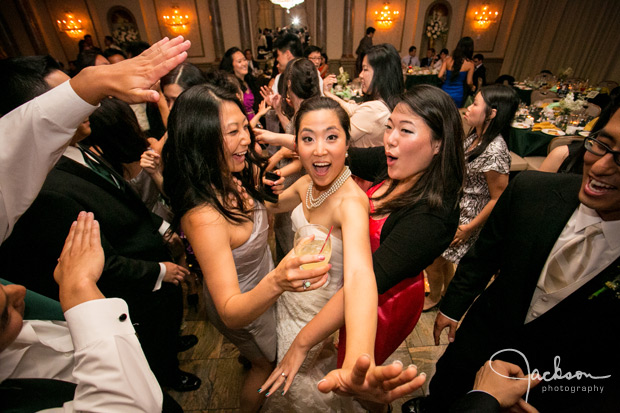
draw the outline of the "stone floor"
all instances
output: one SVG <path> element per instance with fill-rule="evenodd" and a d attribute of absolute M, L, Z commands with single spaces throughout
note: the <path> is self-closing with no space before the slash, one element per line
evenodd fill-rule
<path fill-rule="evenodd" d="M 185 393 L 169 392 L 180 403 L 186 412 L 193 413 L 237 412 L 239 405 L 239 395 L 243 378 L 243 369 L 237 358 L 240 352 L 229 342 L 207 321 L 202 309 L 190 309 L 186 310 L 184 334 L 194 334 L 199 337 L 199 343 L 193 348 L 179 355 L 180 367 L 199 376 L 204 382 L 198 391 Z M 447 346 L 447 338 L 445 331 L 440 346 L 434 346 L 432 334 L 433 325 L 437 310 L 427 313 L 423 313 L 419 322 L 414 330 L 386 363 L 399 359 L 406 366 L 412 363 L 418 366 L 419 371 L 426 373 L 429 379 L 433 375 L 435 363 Z M 400 412 L 400 405 L 409 398 L 424 394 L 427 389 L 426 385 L 411 396 L 397 400 L 392 403 L 395 412 Z"/>

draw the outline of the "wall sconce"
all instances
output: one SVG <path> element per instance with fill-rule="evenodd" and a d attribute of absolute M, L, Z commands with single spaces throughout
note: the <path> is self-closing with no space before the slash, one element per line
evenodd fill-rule
<path fill-rule="evenodd" d="M 73 37 L 81 36 L 83 29 L 82 20 L 78 19 L 69 11 L 65 12 L 65 17 L 61 20 L 57 20 L 57 24 L 61 32 L 65 32 L 68 36 Z"/>
<path fill-rule="evenodd" d="M 491 24 L 495 23 L 497 20 L 499 15 L 498 11 L 491 11 L 488 4 L 486 3 L 482 5 L 481 9 L 474 12 L 474 19 L 475 27 L 481 30 L 485 30 L 489 28 Z"/>
<path fill-rule="evenodd" d="M 390 28 L 398 17 L 400 12 L 397 10 L 390 10 L 389 2 L 385 2 L 383 6 L 380 11 L 375 11 L 375 20 L 380 28 Z"/>
<path fill-rule="evenodd" d="M 187 31 L 190 23 L 189 15 L 180 13 L 178 6 L 174 6 L 173 9 L 174 11 L 172 15 L 166 15 L 162 16 L 164 23 L 172 32 L 177 33 L 182 33 Z"/>

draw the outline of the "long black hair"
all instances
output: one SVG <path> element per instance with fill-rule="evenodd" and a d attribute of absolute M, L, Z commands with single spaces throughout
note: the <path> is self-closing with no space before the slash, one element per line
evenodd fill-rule
<path fill-rule="evenodd" d="M 148 149 L 149 145 L 145 135 L 141 130 L 135 114 L 128 104 L 114 98 L 107 98 L 102 100 L 99 108 L 89 117 L 91 133 L 82 143 L 88 146 L 97 146 L 101 151 L 101 155 L 120 175 L 124 175 L 124 164 L 139 161 L 143 152 Z"/>
<path fill-rule="evenodd" d="M 453 66 L 451 76 L 451 80 L 453 81 L 457 79 L 459 75 L 460 70 L 466 58 L 467 59 L 471 60 L 473 55 L 474 47 L 474 43 L 472 37 L 464 37 L 459 40 L 452 56 L 453 60 Z"/>
<path fill-rule="evenodd" d="M 467 156 L 467 161 L 471 162 L 484 152 L 489 144 L 499 135 L 505 140 L 509 137 L 510 131 L 510 125 L 518 108 L 520 100 L 515 90 L 511 87 L 504 85 L 492 85 L 481 88 L 479 92 L 483 99 L 486 106 L 485 120 L 488 124 L 481 137 L 480 144 L 472 151 Z M 495 118 L 489 119 L 494 108 L 496 111 Z"/>
<path fill-rule="evenodd" d="M 392 111 L 395 105 L 393 101 L 395 97 L 399 96 L 404 90 L 404 84 L 401 61 L 400 57 L 396 49 L 390 44 L 385 43 L 377 45 L 371 47 L 365 55 L 374 72 L 372 80 L 364 97 L 364 101 L 382 99 Z"/>
<path fill-rule="evenodd" d="M 160 84 L 162 91 L 165 86 L 172 84 L 177 84 L 184 90 L 188 89 L 193 86 L 204 83 L 206 82 L 206 78 L 203 72 L 199 68 L 192 64 L 187 62 L 183 62 L 167 74 L 161 78 Z"/>
<path fill-rule="evenodd" d="M 305 100 L 320 95 L 320 86 L 318 72 L 314 64 L 305 58 L 297 58 L 288 63 L 282 76 L 283 92 L 283 96 L 288 97 L 288 91 L 292 92 L 298 97 Z M 294 109 L 284 100 L 284 112 L 290 119 L 294 114 Z"/>
<path fill-rule="evenodd" d="M 446 200 L 453 201 L 456 206 L 460 197 L 465 175 L 465 165 L 463 149 L 464 132 L 460 115 L 452 98 L 444 91 L 436 87 L 428 85 L 418 85 L 413 87 L 405 94 L 401 98 L 397 105 L 403 106 L 407 111 L 420 117 L 431 131 L 431 138 L 433 142 L 440 142 L 440 149 L 438 154 L 434 156 L 428 167 L 411 189 L 378 207 L 373 215 L 384 215 L 413 205 L 423 200 L 432 208 L 441 208 Z M 379 198 L 385 198 L 395 189 L 399 181 L 392 180 L 386 192 Z"/>
<path fill-rule="evenodd" d="M 168 124 L 168 139 L 162 152 L 164 168 L 163 172 L 165 192 L 169 198 L 175 216 L 173 225 L 178 225 L 182 217 L 193 208 L 209 204 L 231 223 L 239 223 L 250 219 L 250 210 L 245 207 L 242 196 L 232 178 L 225 153 L 225 142 L 222 134 L 221 109 L 225 101 L 235 105 L 244 113 L 242 106 L 235 95 L 210 85 L 198 85 L 187 90 L 180 95 L 171 111 Z M 246 191 L 253 197 L 262 202 L 262 195 L 256 189 L 265 166 L 265 160 L 255 151 L 255 138 L 250 129 L 250 142 L 246 156 L 247 167 L 241 172 L 234 174 L 241 182 Z M 261 170 L 259 174 L 255 173 L 257 169 Z"/>

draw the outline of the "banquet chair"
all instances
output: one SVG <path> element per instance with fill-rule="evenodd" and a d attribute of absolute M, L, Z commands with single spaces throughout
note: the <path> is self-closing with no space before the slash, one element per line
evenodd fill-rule
<path fill-rule="evenodd" d="M 542 90 L 535 90 L 532 92 L 531 99 L 531 103 L 534 104 L 539 101 L 541 101 L 545 99 L 551 99 L 554 101 L 559 100 L 558 94 L 553 92 Z"/>
<path fill-rule="evenodd" d="M 577 136 L 560 136 L 552 139 L 549 143 L 547 149 L 547 155 L 555 148 L 563 145 L 567 145 L 575 141 L 583 141 L 585 137 Z M 542 164 L 546 157 L 544 156 L 531 156 L 522 158 L 527 162 L 527 170 L 538 170 Z"/>
<path fill-rule="evenodd" d="M 619 86 L 618 82 L 611 80 L 604 80 L 600 82 L 599 81 L 598 87 L 602 88 L 606 88 L 610 91 L 615 88 Z"/>
<path fill-rule="evenodd" d="M 601 107 L 595 104 L 591 103 L 586 103 L 584 106 L 585 110 L 585 114 L 594 118 L 599 116 L 601 112 Z"/>

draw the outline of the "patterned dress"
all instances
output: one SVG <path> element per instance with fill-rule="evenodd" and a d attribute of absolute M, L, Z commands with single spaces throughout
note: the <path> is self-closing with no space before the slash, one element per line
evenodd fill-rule
<path fill-rule="evenodd" d="M 464 193 L 460 203 L 460 211 L 459 226 L 467 224 L 477 216 L 490 200 L 490 195 L 489 188 L 484 173 L 490 171 L 495 171 L 501 174 L 508 174 L 510 169 L 511 162 L 511 158 L 509 150 L 502 136 L 498 135 L 494 140 L 490 142 L 485 151 L 472 161 L 467 163 L 466 172 L 466 182 L 464 188 Z M 447 260 L 457 264 L 460 260 L 476 241 L 478 237 L 481 227 L 472 233 L 471 237 L 465 242 L 458 246 L 448 248 L 442 255 Z M 474 133 L 465 139 L 464 147 L 467 150 L 478 136 Z M 466 158 L 471 151 L 465 153 Z"/>

